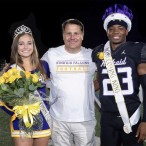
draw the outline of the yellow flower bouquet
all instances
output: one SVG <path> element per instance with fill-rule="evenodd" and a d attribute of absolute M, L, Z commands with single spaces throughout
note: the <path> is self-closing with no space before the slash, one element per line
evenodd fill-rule
<path fill-rule="evenodd" d="M 32 74 L 30 72 L 26 71 L 19 70 L 15 67 L 10 69 L 2 75 L 0 77 L 0 94 L 1 106 L 5 106 L 12 107 L 12 111 L 14 112 L 15 117 L 18 117 L 20 122 L 19 125 L 25 132 L 32 132 L 33 130 L 33 125 L 40 125 L 37 127 L 40 127 L 41 123 L 42 122 L 40 116 L 39 118 L 40 108 L 40 103 L 36 96 L 34 95 L 34 91 L 38 90 L 36 89 L 44 86 L 41 81 L 39 81 L 40 72 Z"/>

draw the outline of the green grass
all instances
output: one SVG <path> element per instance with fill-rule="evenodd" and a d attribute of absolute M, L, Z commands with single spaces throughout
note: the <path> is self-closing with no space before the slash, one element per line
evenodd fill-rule
<path fill-rule="evenodd" d="M 95 113 L 97 122 L 96 125 L 96 136 L 98 136 L 99 138 L 100 132 L 100 114 L 98 106 L 95 104 Z"/>
<path fill-rule="evenodd" d="M 10 119 L 11 117 L 2 110 L 0 108 L 0 146 L 14 146 L 13 141 L 10 134 Z"/>

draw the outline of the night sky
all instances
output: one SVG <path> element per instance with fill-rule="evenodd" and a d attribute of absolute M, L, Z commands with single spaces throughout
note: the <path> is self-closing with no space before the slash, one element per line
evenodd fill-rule
<path fill-rule="evenodd" d="M 35 26 L 31 27 L 35 28 L 33 33 L 35 37 L 35 40 L 39 49 L 40 57 L 46 52 L 49 47 L 54 47 L 63 44 L 62 38 L 61 25 L 64 20 L 71 18 L 76 18 L 83 22 L 85 29 L 85 34 L 84 38 L 83 45 L 88 48 L 93 48 L 101 43 L 105 43 L 107 39 L 106 34 L 103 28 L 103 23 L 101 19 L 105 9 L 112 4 L 117 3 L 124 4 L 131 8 L 133 12 L 134 18 L 132 22 L 132 29 L 127 37 L 127 41 L 141 41 L 146 42 L 146 21 L 146 7 L 145 0 L 87 0 L 89 1 L 83 0 L 65 0 L 67 1 L 59 0 L 17 0 L 19 1 L 13 0 L 1 0 L 0 5 L 0 27 L 1 31 L 0 36 L 0 48 L 1 52 L 0 54 L 0 58 L 5 58 L 9 62 L 10 53 L 11 49 L 12 38 L 9 33 L 10 27 L 13 23 L 22 21 L 28 17 L 31 12 L 35 17 Z"/>

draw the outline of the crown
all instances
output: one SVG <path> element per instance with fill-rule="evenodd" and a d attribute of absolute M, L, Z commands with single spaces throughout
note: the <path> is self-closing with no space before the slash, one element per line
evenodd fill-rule
<path fill-rule="evenodd" d="M 132 26 L 132 23 L 131 22 L 133 18 L 133 15 L 131 9 L 130 9 L 125 5 L 118 4 L 114 4 L 113 6 L 108 7 L 105 11 L 104 15 L 103 15 L 102 19 L 104 22 L 104 28 L 107 32 L 107 27 L 109 22 L 112 21 L 118 20 L 121 21 L 121 20 L 125 22 L 127 24 L 127 28 L 129 32 L 130 31 Z"/>
<path fill-rule="evenodd" d="M 27 33 L 32 35 L 32 32 L 30 28 L 24 25 L 19 26 L 14 32 L 14 34 L 13 38 L 14 38 L 18 35 L 22 33 Z"/>

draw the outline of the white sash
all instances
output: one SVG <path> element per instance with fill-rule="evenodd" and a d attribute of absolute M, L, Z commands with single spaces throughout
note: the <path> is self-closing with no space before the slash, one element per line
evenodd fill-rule
<path fill-rule="evenodd" d="M 51 130 L 51 124 L 52 126 L 51 122 L 52 124 L 51 119 L 50 113 L 46 107 L 46 105 L 44 103 L 42 98 L 37 90 L 35 92 L 34 90 L 34 95 L 36 95 L 37 99 L 40 103 L 40 109 L 49 126 Z M 21 70 L 23 69 L 18 66 L 19 65 L 14 64 L 12 65 L 11 66 L 11 67 L 15 67 L 19 70 Z M 45 100 L 46 100 L 46 99 L 45 98 Z"/>
<path fill-rule="evenodd" d="M 48 109 L 47 109 L 45 104 L 44 103 L 42 98 L 37 90 L 35 90 L 34 93 L 34 95 L 38 95 L 35 97 L 37 97 L 39 102 L 40 102 L 40 109 L 49 126 L 51 130 L 51 125 L 52 125 L 50 113 Z"/>
<path fill-rule="evenodd" d="M 133 115 L 132 115 L 130 119 L 129 120 L 129 116 L 127 110 L 127 109 L 124 98 L 122 93 L 121 88 L 118 77 L 117 76 L 116 69 L 115 71 L 115 66 L 113 62 L 113 60 L 111 56 L 111 51 L 109 41 L 105 44 L 104 49 L 104 59 L 108 74 L 112 87 L 115 98 L 115 100 L 117 104 L 118 109 L 124 124 L 124 125 L 123 129 L 125 133 L 130 134 L 128 133 L 132 132 L 132 125 L 135 125 L 138 121 L 140 117 L 140 109 L 139 107 Z"/>

